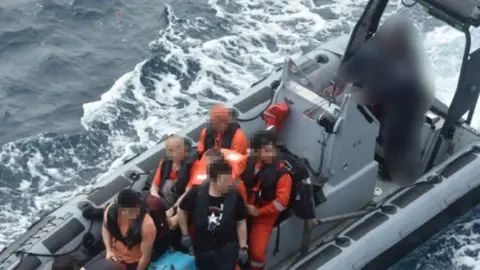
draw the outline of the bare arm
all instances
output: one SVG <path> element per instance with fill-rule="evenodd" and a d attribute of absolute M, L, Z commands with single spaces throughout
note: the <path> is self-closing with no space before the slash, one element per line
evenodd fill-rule
<path fill-rule="evenodd" d="M 178 207 L 185 196 L 189 190 L 189 188 L 187 188 L 184 193 L 180 196 L 174 205 L 174 206 Z"/>
<path fill-rule="evenodd" d="M 109 252 L 111 252 L 111 248 L 112 238 L 110 234 L 105 226 L 106 225 L 102 226 L 102 236 L 106 251 Z"/>
<path fill-rule="evenodd" d="M 188 218 L 187 213 L 179 208 L 178 209 L 178 221 L 180 229 L 182 233 L 182 235 L 188 235 Z"/>
<path fill-rule="evenodd" d="M 155 242 L 155 237 L 157 233 L 155 226 L 152 220 L 151 226 L 150 226 L 144 230 L 142 238 L 142 243 L 140 244 L 140 248 L 142 251 L 142 256 L 138 262 L 137 270 L 146 270 L 148 267 L 149 262 L 150 264 L 150 259 L 152 255 L 153 245 L 154 240 Z"/>
<path fill-rule="evenodd" d="M 197 190 L 192 187 L 188 192 L 185 192 L 181 202 L 178 207 L 177 216 L 178 224 L 180 228 L 182 235 L 185 236 L 189 235 L 188 224 L 188 213 L 194 211 L 196 198 L 196 191 Z"/>
<path fill-rule="evenodd" d="M 106 208 L 104 211 L 104 218 L 102 226 L 102 237 L 105 247 L 107 253 L 110 253 L 111 251 L 112 238 L 110 233 L 107 228 L 107 216 L 110 205 L 106 207 Z"/>
<path fill-rule="evenodd" d="M 151 185 L 150 192 L 153 196 L 159 197 L 159 190 L 158 188 L 160 184 L 161 180 L 161 173 L 162 169 L 163 159 L 161 159 L 159 163 L 158 167 Z"/>
<path fill-rule="evenodd" d="M 150 189 L 150 194 L 152 194 L 154 196 L 159 197 L 159 191 L 157 186 L 152 184 L 152 185 Z"/>
<path fill-rule="evenodd" d="M 240 221 L 237 221 L 237 233 L 239 245 L 241 247 L 246 247 L 247 245 L 247 228 L 246 219 L 244 219 Z"/>
<path fill-rule="evenodd" d="M 141 246 L 142 255 L 139 261 L 137 268 L 137 270 L 145 270 L 147 269 L 150 262 L 155 236 L 154 237 L 150 237 L 145 239 L 142 241 Z"/>

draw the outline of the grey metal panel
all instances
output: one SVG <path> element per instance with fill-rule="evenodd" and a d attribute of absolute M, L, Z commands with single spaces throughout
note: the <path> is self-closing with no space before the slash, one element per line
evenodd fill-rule
<path fill-rule="evenodd" d="M 315 110 L 315 114 L 326 113 L 330 115 L 333 109 L 334 104 L 330 107 L 323 106 L 321 97 L 297 83 L 290 81 L 279 93 L 279 100 L 288 99 L 291 103 L 291 111 L 287 119 L 284 123 L 284 127 L 279 132 L 279 137 L 289 151 L 296 155 L 306 159 L 313 170 L 317 171 L 320 164 L 320 157 L 322 152 L 323 128 L 316 124 L 315 120 L 305 116 L 303 112 L 314 106 L 320 105 L 319 109 Z M 323 167 L 327 166 L 328 157 L 325 157 Z M 312 117 L 317 118 L 316 115 Z"/>
<path fill-rule="evenodd" d="M 21 248 L 24 243 L 26 242 L 33 236 L 38 232 L 43 229 L 46 225 L 55 219 L 55 217 L 53 216 L 47 216 L 35 223 L 31 226 L 30 227 L 25 234 L 24 234 L 18 239 L 11 244 L 5 249 L 0 253 L 0 264 L 1 264 L 13 253 L 17 250 Z"/>
<path fill-rule="evenodd" d="M 328 169 L 329 184 L 334 185 L 338 185 L 350 177 L 363 168 L 369 163 L 373 161 L 376 143 L 376 139 L 379 133 L 379 122 L 372 116 L 368 110 L 360 111 L 358 105 L 355 101 L 354 95 L 350 96 L 346 95 L 343 100 L 343 103 L 339 120 L 338 130 L 335 134 L 331 135 L 327 142 L 328 146 L 324 162 L 325 169 Z M 367 119 L 365 115 L 371 116 Z M 374 183 L 376 178 L 372 179 Z"/>
<path fill-rule="evenodd" d="M 447 115 L 448 111 L 448 106 L 441 101 L 437 98 L 435 98 L 431 107 L 430 110 L 435 113 L 443 117 L 444 117 Z"/>
<path fill-rule="evenodd" d="M 74 239 L 85 230 L 85 226 L 76 218 L 72 218 L 69 222 L 66 223 L 53 234 L 43 241 L 42 243 L 50 252 L 50 253 L 54 254 L 63 247 L 67 244 Z"/>
<path fill-rule="evenodd" d="M 127 187 L 131 184 L 131 181 L 122 176 L 117 177 L 117 178 L 106 185 L 97 189 L 86 198 L 95 204 L 95 205 L 99 206 L 101 205 L 114 196 L 119 192 Z"/>

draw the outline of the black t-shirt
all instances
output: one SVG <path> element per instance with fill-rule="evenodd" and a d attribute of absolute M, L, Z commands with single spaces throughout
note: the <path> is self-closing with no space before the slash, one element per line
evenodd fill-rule
<path fill-rule="evenodd" d="M 226 231 L 213 233 L 207 229 L 207 230 L 200 232 L 196 231 L 194 241 L 195 249 L 197 250 L 206 251 L 219 248 L 229 243 L 237 241 L 237 231 Z M 222 210 L 226 197 L 213 197 L 209 195 L 208 204 L 209 205 L 208 214 L 209 221 L 212 221 L 218 225 L 220 224 L 222 216 Z M 199 190 L 198 186 L 193 186 L 184 197 L 179 206 L 182 210 L 191 214 L 195 214 L 195 209 L 197 197 Z M 233 217 L 235 221 L 241 221 L 247 218 L 246 208 L 242 197 L 237 190 L 236 195 L 236 199 Z"/>

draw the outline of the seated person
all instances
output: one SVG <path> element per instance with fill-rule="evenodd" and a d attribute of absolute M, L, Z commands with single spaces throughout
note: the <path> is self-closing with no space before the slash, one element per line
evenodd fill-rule
<path fill-rule="evenodd" d="M 154 243 L 157 232 L 156 227 L 152 218 L 147 212 L 147 208 L 139 193 L 131 189 L 124 189 L 118 195 L 117 202 L 108 206 L 105 210 L 102 232 L 103 239 L 106 250 L 106 259 L 121 263 L 128 270 L 146 270 L 150 261 Z"/>
<path fill-rule="evenodd" d="M 150 195 L 148 199 L 148 206 L 151 214 L 161 218 L 164 213 L 158 213 L 157 209 L 167 209 L 166 214 L 167 219 L 170 229 L 174 229 L 178 226 L 177 218 L 175 214 L 178 200 L 184 193 L 190 177 L 190 173 L 193 161 L 189 157 L 189 148 L 184 139 L 175 135 L 170 137 L 166 141 L 166 157 L 161 160 L 151 186 L 150 191 Z M 159 200 L 163 207 L 158 207 Z"/>
<path fill-rule="evenodd" d="M 275 131 L 260 131 L 254 136 L 252 145 L 253 151 L 251 158 L 253 158 L 253 162 L 247 163 L 254 168 L 247 168 L 242 176 L 248 185 L 253 186 L 248 198 L 247 213 L 252 218 L 251 229 L 249 239 L 255 241 L 250 241 L 249 257 L 251 258 L 250 265 L 252 270 L 259 270 L 264 269 L 266 254 L 270 236 L 278 218 L 283 211 L 287 210 L 290 200 L 292 185 L 292 179 L 287 170 L 283 170 L 284 164 L 278 161 L 277 156 L 277 141 Z"/>
<path fill-rule="evenodd" d="M 244 266 L 248 262 L 247 243 L 246 212 L 244 202 L 242 197 L 233 185 L 232 172 L 232 168 L 228 163 L 223 160 L 218 160 L 210 165 L 208 171 L 208 180 L 203 184 L 192 187 L 183 199 L 179 206 L 179 223 L 182 233 L 182 243 L 186 248 L 190 248 L 193 243 L 193 248 L 198 269 L 203 270 L 235 270 L 237 261 Z M 188 225 L 188 217 L 187 212 L 191 216 L 195 231 L 195 235 L 193 239 L 189 236 Z"/>
<path fill-rule="evenodd" d="M 236 184 L 237 188 L 242 196 L 246 203 L 247 197 L 246 189 L 243 182 L 238 178 L 243 172 L 245 168 L 245 160 L 244 156 L 233 150 L 225 149 L 209 149 L 198 163 L 194 170 L 191 174 L 190 180 L 186 188 L 189 189 L 193 186 L 202 184 L 207 178 L 207 169 L 209 165 L 218 160 L 222 159 L 228 162 L 232 168 L 232 179 Z"/>
<path fill-rule="evenodd" d="M 246 154 L 248 143 L 247 139 L 240 127 L 238 123 L 233 122 L 231 112 L 223 105 L 215 105 L 211 110 L 209 124 L 207 128 L 203 129 L 200 135 L 199 142 L 197 150 L 200 155 L 202 155 L 211 148 L 222 148 L 234 150 L 241 154 Z"/>

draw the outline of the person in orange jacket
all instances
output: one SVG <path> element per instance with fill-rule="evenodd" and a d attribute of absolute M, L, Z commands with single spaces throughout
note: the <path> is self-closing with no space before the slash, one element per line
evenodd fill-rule
<path fill-rule="evenodd" d="M 232 168 L 232 178 L 235 182 L 238 190 L 245 202 L 247 201 L 247 191 L 244 183 L 239 177 L 243 172 L 245 168 L 246 162 L 245 156 L 240 154 L 236 151 L 222 148 L 223 149 L 209 149 L 205 154 L 198 162 L 195 166 L 195 170 L 192 170 L 191 176 L 187 186 L 187 190 L 193 186 L 202 184 L 207 178 L 207 170 L 208 166 L 217 160 L 222 159 L 222 158 L 229 163 Z"/>
<path fill-rule="evenodd" d="M 258 132 L 253 139 L 253 162 L 248 162 L 254 168 L 246 168 L 245 172 L 250 172 L 250 175 L 243 174 L 244 180 L 248 183 L 252 183 L 251 193 L 248 199 L 247 212 L 252 218 L 251 229 L 249 237 L 249 253 L 251 270 L 259 270 L 264 269 L 266 254 L 270 236 L 280 213 L 286 209 L 289 203 L 292 185 L 292 180 L 288 172 L 282 163 L 278 161 L 277 156 L 276 135 L 275 131 L 268 130 Z"/>
<path fill-rule="evenodd" d="M 238 123 L 233 122 L 231 114 L 228 108 L 220 104 L 221 105 L 216 105 L 211 109 L 210 114 L 209 126 L 207 128 L 203 129 L 200 135 L 197 151 L 200 155 L 202 155 L 211 148 L 222 148 L 234 150 L 241 154 L 245 155 L 247 151 L 248 141 Z"/>
<path fill-rule="evenodd" d="M 184 193 L 189 180 L 192 169 L 193 162 L 189 157 L 189 149 L 184 139 L 177 135 L 173 135 L 166 140 L 166 156 L 160 160 L 157 170 L 150 189 L 150 193 L 147 201 L 151 214 L 159 216 L 164 215 L 157 212 L 159 208 L 166 209 L 166 216 L 171 229 L 175 229 L 178 224 L 177 218 L 175 213 L 178 206 L 178 200 Z M 156 207 L 160 202 L 163 207 Z"/>

